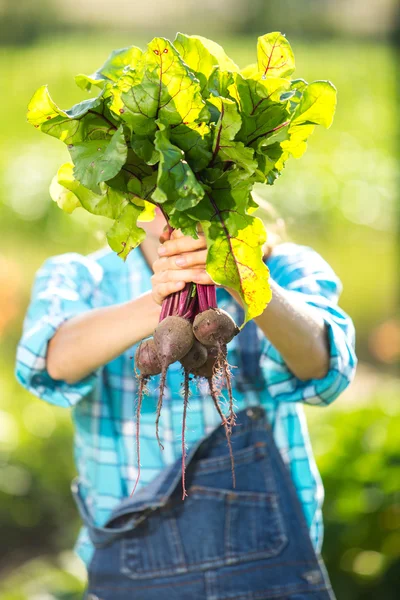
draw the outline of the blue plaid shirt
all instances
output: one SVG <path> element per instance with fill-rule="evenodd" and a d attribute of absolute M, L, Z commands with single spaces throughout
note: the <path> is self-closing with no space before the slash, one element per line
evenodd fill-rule
<path fill-rule="evenodd" d="M 68 319 L 91 309 L 128 301 L 150 290 L 151 272 L 139 248 L 133 251 L 125 263 L 114 253 L 107 249 L 87 256 L 71 253 L 48 259 L 37 273 L 30 304 L 17 352 L 16 375 L 20 383 L 43 400 L 61 407 L 71 407 L 75 430 L 75 455 L 81 493 L 95 522 L 102 526 L 118 502 L 132 490 L 137 474 L 135 442 L 135 404 L 137 385 L 133 369 L 134 346 L 83 380 L 71 385 L 51 378 L 46 370 L 46 354 L 48 342 L 62 323 Z M 279 353 L 257 327 L 257 333 L 261 355 L 260 363 L 265 385 L 259 389 L 239 384 L 247 379 L 239 376 L 240 366 L 246 365 L 237 335 L 229 345 L 228 361 L 236 368 L 234 395 L 237 410 L 260 403 L 267 411 L 277 446 L 290 471 L 302 505 L 315 548 L 319 551 L 322 543 L 322 513 L 323 489 L 312 453 L 302 403 L 323 406 L 329 405 L 349 384 L 355 372 L 354 331 L 352 321 L 337 305 L 342 286 L 329 265 L 312 249 L 291 243 L 285 243 L 276 247 L 268 261 L 271 277 L 293 297 L 317 308 L 326 322 L 330 346 L 330 369 L 324 379 L 301 381 L 292 374 Z M 169 368 L 166 393 L 160 423 L 160 436 L 165 451 L 160 451 L 155 436 L 155 417 L 158 377 L 154 377 L 149 385 L 149 394 L 143 401 L 140 433 L 141 453 L 141 476 L 139 487 L 147 484 L 166 466 L 175 461 L 181 455 L 181 428 L 183 405 L 181 391 L 181 373 L 179 363 Z M 207 382 L 193 383 L 187 423 L 187 445 L 192 444 L 219 424 L 219 417 L 209 396 Z M 83 527 L 74 548 L 87 565 L 94 550 Z M 225 290 L 217 289 L 218 304 L 240 322 L 236 305 Z"/>

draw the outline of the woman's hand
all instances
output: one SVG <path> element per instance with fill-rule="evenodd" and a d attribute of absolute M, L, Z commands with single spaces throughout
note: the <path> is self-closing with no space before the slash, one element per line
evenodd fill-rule
<path fill-rule="evenodd" d="M 153 264 L 154 275 L 152 277 L 152 296 L 156 303 L 161 305 L 165 297 L 173 293 L 183 289 L 187 282 L 192 282 L 202 284 L 213 284 L 213 282 L 206 272 L 206 264 L 207 248 L 205 238 L 203 234 L 199 234 L 199 238 L 196 240 L 189 236 L 184 236 L 180 230 L 174 230 L 171 234 L 164 232 L 160 238 L 161 245 L 158 250 L 159 257 Z"/>

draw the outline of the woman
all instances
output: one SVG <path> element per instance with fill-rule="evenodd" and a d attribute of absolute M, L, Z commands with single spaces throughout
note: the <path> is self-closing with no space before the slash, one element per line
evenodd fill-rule
<path fill-rule="evenodd" d="M 354 330 L 350 318 L 336 305 L 342 286 L 330 267 L 313 249 L 284 242 L 265 252 L 270 271 L 273 298 L 266 310 L 229 343 L 228 361 L 232 365 L 237 422 L 232 434 L 237 484 L 233 491 L 225 435 L 205 384 L 192 383 L 186 436 L 188 497 L 183 503 L 179 489 L 182 415 L 181 374 L 178 363 L 170 368 L 159 431 L 164 450 L 158 448 L 154 427 L 158 377 L 151 382 L 140 414 L 141 478 L 134 496 L 129 498 L 137 476 L 135 441 L 135 410 L 134 345 L 152 333 L 159 319 L 161 303 L 166 296 L 183 288 L 186 282 L 212 283 L 205 270 L 206 248 L 204 237 L 194 240 L 177 232 L 167 235 L 161 213 L 146 226 L 148 237 L 124 262 L 107 249 L 90 255 L 67 254 L 48 260 L 38 272 L 17 355 L 16 376 L 27 389 L 48 402 L 72 409 L 75 430 L 75 455 L 79 475 L 72 488 L 84 523 L 75 549 L 89 568 L 89 598 L 114 599 L 192 598 L 244 600 L 270 598 L 334 598 L 319 555 L 322 541 L 322 486 L 311 451 L 302 403 L 327 406 L 349 385 L 355 371 Z M 217 289 L 218 304 L 241 323 L 240 300 L 232 290 Z"/>

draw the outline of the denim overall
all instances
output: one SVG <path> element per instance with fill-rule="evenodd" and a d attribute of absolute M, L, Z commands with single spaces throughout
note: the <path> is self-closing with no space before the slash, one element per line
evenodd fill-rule
<path fill-rule="evenodd" d="M 77 484 L 73 486 L 74 496 L 96 551 L 89 566 L 89 580 L 86 600 L 309 600 L 331 600 L 335 598 L 323 564 L 314 551 L 302 509 L 289 473 L 274 442 L 264 409 L 254 407 L 239 412 L 231 438 L 235 460 L 236 488 L 233 488 L 230 461 L 224 429 L 219 426 L 189 449 L 186 464 L 188 497 L 182 502 L 181 475 L 181 458 L 165 470 L 152 482 L 118 505 L 103 528 L 95 526 L 80 496 Z"/>

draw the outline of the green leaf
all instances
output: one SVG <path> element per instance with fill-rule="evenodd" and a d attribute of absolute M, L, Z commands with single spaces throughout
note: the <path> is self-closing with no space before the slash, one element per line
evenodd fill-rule
<path fill-rule="evenodd" d="M 100 192 L 99 183 L 109 180 L 116 176 L 126 162 L 128 151 L 122 124 L 109 140 L 102 140 L 86 141 L 81 143 L 69 145 L 69 150 L 75 166 L 74 172 L 75 178 L 88 188 L 97 193 Z"/>
<path fill-rule="evenodd" d="M 191 218 L 189 214 L 185 211 L 180 211 L 176 210 L 172 204 L 167 202 L 163 206 L 168 214 L 169 220 L 170 225 L 175 229 L 180 229 L 184 235 L 188 235 L 196 239 L 198 238 L 197 230 L 198 220 L 194 218 Z"/>
<path fill-rule="evenodd" d="M 269 77 L 288 77 L 295 71 L 295 63 L 292 49 L 286 38 L 279 32 L 274 32 L 265 35 L 258 38 L 257 51 L 258 65 L 258 69 L 264 78 Z"/>
<path fill-rule="evenodd" d="M 154 134 L 157 128 L 156 120 L 168 126 L 193 123 L 207 119 L 208 113 L 205 103 L 202 98 L 200 84 L 188 67 L 182 60 L 178 52 L 169 41 L 162 38 L 155 38 L 149 45 L 138 64 L 136 69 L 129 72 L 119 80 L 112 90 L 112 102 L 110 106 L 111 110 L 126 123 L 135 134 L 148 136 Z"/>
<path fill-rule="evenodd" d="M 245 309 L 246 321 L 262 313 L 271 296 L 268 280 L 268 271 L 262 259 L 262 247 L 265 242 L 266 234 L 263 224 L 249 213 L 254 211 L 254 201 L 251 196 L 252 182 L 248 179 L 243 179 L 235 172 L 226 172 L 218 176 L 216 170 L 208 176 L 215 179 L 211 189 L 207 189 L 204 199 L 197 205 L 184 213 L 186 219 L 191 218 L 201 223 L 206 236 L 208 249 L 207 260 L 207 271 L 216 284 L 226 286 L 237 291 L 243 300 Z"/>
<path fill-rule="evenodd" d="M 235 74 L 233 83 L 229 89 L 232 96 L 238 104 L 242 122 L 242 126 L 237 139 L 247 145 L 264 142 L 265 138 L 275 132 L 277 127 L 290 120 L 290 113 L 288 109 L 288 102 L 281 101 L 281 96 L 283 92 L 289 89 L 290 81 L 286 79 L 270 77 L 265 80 L 261 78 L 255 79 L 246 79 L 240 74 Z"/>
<path fill-rule="evenodd" d="M 90 92 L 93 85 L 102 89 L 107 82 L 115 82 L 123 75 L 125 68 L 129 67 L 134 68 L 142 55 L 142 51 L 138 48 L 134 46 L 129 47 L 112 51 L 105 63 L 97 71 L 90 75 L 79 74 L 75 77 L 75 81 L 80 88 Z"/>
<path fill-rule="evenodd" d="M 208 85 L 208 89 L 210 94 L 216 96 L 229 97 L 229 87 L 233 84 L 234 80 L 234 73 L 227 71 L 223 71 L 217 66 L 212 73 L 209 78 Z"/>
<path fill-rule="evenodd" d="M 117 128 L 105 104 L 101 94 L 95 98 L 86 100 L 67 110 L 60 109 L 52 99 L 46 86 L 42 86 L 35 93 L 28 106 L 27 121 L 43 132 L 62 141 L 66 144 L 80 143 L 92 139 L 107 139 Z"/>
<path fill-rule="evenodd" d="M 185 159 L 185 154 L 181 149 L 171 143 L 168 138 L 167 131 L 161 123 L 161 128 L 156 134 L 155 148 L 160 152 L 160 160 L 157 184 L 157 188 L 152 196 L 153 200 L 157 202 L 162 203 L 168 200 L 173 202 L 176 209 L 182 211 L 194 206 L 199 202 L 204 195 L 204 189 L 197 180 L 193 172 Z"/>
<path fill-rule="evenodd" d="M 336 89 L 330 82 L 320 81 L 316 81 L 302 88 L 302 96 L 300 101 L 294 111 L 287 133 L 287 140 L 282 141 L 281 145 L 283 152 L 282 156 L 276 166 L 281 171 L 286 161 L 291 154 L 294 158 L 299 158 L 303 155 L 307 148 L 307 140 L 313 132 L 316 125 L 321 125 L 327 128 L 331 127 L 336 107 Z"/>
<path fill-rule="evenodd" d="M 161 205 L 171 225 L 196 238 L 199 224 L 203 227 L 208 243 L 207 269 L 217 284 L 236 290 L 243 300 L 247 320 L 262 313 L 271 296 L 268 281 L 268 271 L 262 260 L 262 249 L 265 239 L 264 226 L 253 216 L 258 204 L 250 196 L 255 182 L 273 184 L 281 173 L 288 158 L 301 156 L 316 125 L 330 126 L 336 106 L 336 90 L 329 82 L 321 81 L 310 84 L 301 79 L 290 80 L 295 64 L 292 50 L 285 37 L 275 32 L 258 38 L 257 63 L 241 71 L 220 46 L 205 38 L 178 34 L 174 44 L 163 38 L 154 38 L 143 53 L 135 47 L 115 51 L 101 68 L 90 76 L 78 75 L 77 84 L 89 91 L 93 85 L 102 90 L 97 97 L 77 104 L 68 110 L 61 110 L 51 98 L 45 86 L 38 90 L 29 105 L 28 119 L 35 127 L 67 144 L 74 162 L 62 166 L 51 186 L 51 195 L 65 211 L 72 212 L 78 205 L 94 214 L 107 217 L 116 221 L 108 233 L 110 246 L 124 258 L 144 237 L 144 231 L 138 225 L 138 220 L 145 221 L 154 218 L 154 203 Z"/>
<path fill-rule="evenodd" d="M 237 291 L 243 300 L 245 311 L 245 322 L 261 314 L 271 298 L 271 293 L 268 281 L 268 270 L 262 259 L 262 248 L 266 238 L 265 228 L 260 220 L 248 214 L 247 209 L 254 209 L 254 202 L 250 195 L 251 183 L 244 181 L 236 182 L 233 188 L 227 186 L 235 181 L 234 174 L 228 174 L 218 180 L 218 187 L 214 187 L 211 193 L 205 194 L 208 201 L 208 208 L 203 203 L 194 209 L 201 223 L 206 236 L 208 249 L 207 260 L 207 271 L 216 284 L 228 287 Z"/>
<path fill-rule="evenodd" d="M 240 70 L 235 63 L 227 56 L 222 47 L 208 39 L 198 36 L 188 36 L 179 32 L 174 41 L 174 45 L 182 57 L 184 61 L 200 82 L 201 90 L 204 97 L 208 97 L 210 91 L 215 94 L 225 96 L 228 85 L 232 82 L 231 72 L 236 72 Z"/>
<path fill-rule="evenodd" d="M 107 233 L 107 239 L 110 246 L 115 252 L 125 260 L 131 251 L 141 243 L 145 239 L 146 235 L 145 231 L 136 224 L 139 217 L 143 212 L 142 208 L 134 205 L 135 204 L 127 204 L 122 211 L 111 228 Z"/>
<path fill-rule="evenodd" d="M 59 116 L 67 117 L 66 112 L 61 110 L 54 102 L 49 94 L 47 85 L 43 85 L 35 92 L 28 105 L 28 109 L 27 118 L 28 122 L 36 127 L 39 127 L 48 120 L 55 118 Z"/>
<path fill-rule="evenodd" d="M 72 163 L 65 163 L 59 170 L 57 175 L 58 183 L 65 188 L 74 194 L 79 201 L 82 207 L 92 214 L 109 218 L 114 219 L 119 215 L 122 209 L 129 201 L 128 197 L 122 194 L 118 191 L 111 188 L 105 183 L 100 184 L 100 193 L 97 194 L 88 189 L 74 178 Z"/>
<path fill-rule="evenodd" d="M 290 91 L 294 92 L 293 96 L 290 98 L 291 110 L 295 111 L 294 110 L 302 98 L 304 90 L 307 88 L 308 84 L 304 79 L 296 79 L 291 81 L 290 87 Z"/>
<path fill-rule="evenodd" d="M 212 164 L 230 162 L 234 163 L 237 167 L 244 169 L 248 175 L 252 175 L 257 167 L 257 163 L 254 159 L 254 149 L 245 147 L 243 143 L 233 141 L 241 126 L 241 119 L 235 101 L 228 99 L 217 97 L 209 100 L 220 110 L 220 117 L 215 129 L 212 149 L 213 153 Z"/>
<path fill-rule="evenodd" d="M 337 100 L 337 92 L 335 87 L 330 81 L 316 81 L 303 88 L 301 99 L 292 117 L 292 125 L 309 124 L 321 125 L 328 129 L 331 126 L 335 112 Z"/>
<path fill-rule="evenodd" d="M 113 178 L 107 181 L 107 184 L 116 189 L 128 193 L 132 193 L 143 198 L 148 198 L 155 188 L 157 184 L 157 172 L 153 167 L 148 165 L 130 148 L 128 150 L 127 159 L 120 172 Z"/>
<path fill-rule="evenodd" d="M 142 159 L 145 163 L 149 165 L 153 165 L 157 163 L 159 159 L 159 153 L 155 149 L 154 143 L 148 136 L 132 134 L 131 141 L 131 147 L 138 157 Z"/>
<path fill-rule="evenodd" d="M 188 162 L 194 172 L 198 172 L 207 167 L 212 157 L 211 147 L 212 143 L 212 136 L 210 126 L 206 123 L 200 123 L 194 127 L 182 124 L 175 127 L 170 130 L 170 141 L 177 146 L 183 151 Z"/>
<path fill-rule="evenodd" d="M 73 171 L 73 165 L 70 163 L 66 163 L 60 167 L 57 173 L 53 178 L 49 189 L 50 195 L 53 201 L 57 202 L 58 206 L 66 213 L 70 214 L 77 208 L 82 205 L 76 195 L 71 191 L 59 183 L 60 180 L 63 180 L 68 173 Z"/>
<path fill-rule="evenodd" d="M 209 77 L 214 70 L 218 63 L 217 58 L 211 54 L 200 40 L 194 36 L 188 36 L 182 33 L 178 33 L 173 43 L 175 48 L 180 54 L 183 60 L 188 66 L 191 71 L 195 74 L 200 83 L 202 93 L 208 94 L 207 86 Z"/>
<path fill-rule="evenodd" d="M 207 240 L 208 249 L 207 258 L 207 271 L 215 283 L 235 290 L 240 296 L 244 304 L 245 318 L 243 325 L 248 321 L 262 314 L 271 299 L 272 295 L 269 283 L 269 272 L 262 258 L 262 248 L 266 239 L 265 229 L 261 220 L 255 217 L 247 216 L 246 225 L 243 224 L 236 235 L 227 235 L 224 231 L 222 226 L 213 225 L 204 229 Z"/>
<path fill-rule="evenodd" d="M 262 175 L 261 181 L 271 185 L 273 184 L 280 174 L 280 170 L 277 166 L 284 152 L 280 143 L 276 142 L 270 145 L 261 147 L 259 151 L 257 152 L 258 168 Z"/>
<path fill-rule="evenodd" d="M 239 68 L 233 60 L 228 56 L 220 45 L 213 41 L 209 39 L 202 36 L 192 36 L 199 40 L 202 44 L 217 60 L 218 65 L 222 71 L 239 72 Z"/>

